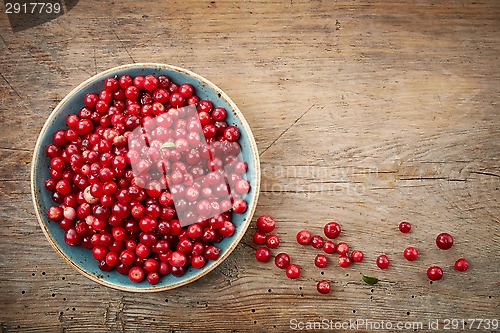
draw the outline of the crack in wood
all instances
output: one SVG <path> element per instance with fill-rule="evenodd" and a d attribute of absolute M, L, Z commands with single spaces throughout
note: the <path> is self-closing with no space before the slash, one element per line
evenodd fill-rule
<path fill-rule="evenodd" d="M 6 41 L 2 35 L 3 34 L 0 34 L 0 38 L 7 49 L 10 51 L 10 49 Z"/>
<path fill-rule="evenodd" d="M 0 72 L 0 75 L 9 86 L 19 98 L 22 102 L 23 99 L 19 93 L 17 91 L 10 83 L 7 79 L 3 74 L 3 73 Z"/>
<path fill-rule="evenodd" d="M 121 44 L 132 61 L 133 63 L 137 63 L 136 62 L 131 55 L 131 54 L 127 48 L 124 42 L 120 39 L 118 35 L 114 29 L 112 29 L 113 32 L 118 40 Z"/>
<path fill-rule="evenodd" d="M 500 178 L 500 175 L 488 172 L 478 171 L 470 171 L 470 173 L 472 173 L 477 174 L 490 176 Z"/>
<path fill-rule="evenodd" d="M 400 178 L 399 180 L 406 181 L 410 181 L 427 180 L 438 180 L 457 181 L 467 181 L 467 179 L 455 179 L 444 177 L 414 177 L 410 178 Z"/>
<path fill-rule="evenodd" d="M 340 180 L 319 180 L 315 181 L 314 179 L 306 179 L 309 183 L 316 184 L 356 184 L 365 183 L 361 181 Z"/>
<path fill-rule="evenodd" d="M 6 147 L 0 147 L 0 151 L 1 150 L 15 151 L 26 152 L 31 153 L 32 151 L 33 150 L 20 148 Z"/>
<path fill-rule="evenodd" d="M 259 155 L 261 158 L 265 153 L 265 152 L 275 144 L 285 133 L 289 130 L 299 121 L 318 103 L 316 102 L 314 102 L 311 106 L 287 128 L 265 149 Z"/>
<path fill-rule="evenodd" d="M 304 193 L 315 193 L 332 192 L 336 192 L 336 190 L 332 190 L 304 190 L 303 191 L 299 190 L 261 190 L 262 193 Z"/>
<path fill-rule="evenodd" d="M 97 71 L 97 67 L 96 54 L 95 39 L 93 42 L 93 52 L 94 68 L 94 73 L 95 71 L 94 75 L 95 74 L 99 73 Z"/>

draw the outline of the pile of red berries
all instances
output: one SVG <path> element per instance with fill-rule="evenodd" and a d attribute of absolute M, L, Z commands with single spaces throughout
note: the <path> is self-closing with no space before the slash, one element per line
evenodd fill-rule
<path fill-rule="evenodd" d="M 436 238 L 436 243 L 437 247 L 443 250 L 448 250 L 453 246 L 454 242 L 453 238 L 450 234 L 446 233 L 440 233 Z M 441 267 L 437 266 L 430 266 L 427 271 L 427 275 L 429 279 L 433 281 L 440 280 L 443 276 L 443 271 Z M 403 252 L 403 256 L 409 261 L 413 261 L 417 259 L 419 253 L 417 249 L 413 247 L 407 247 Z M 469 265 L 468 261 L 464 258 L 461 258 L 456 261 L 454 266 L 456 270 L 462 272 L 467 270 Z M 409 233 L 411 230 L 411 223 L 404 221 L 399 224 L 399 230 L 403 233 Z"/>
<path fill-rule="evenodd" d="M 452 247 L 454 242 L 453 238 L 450 234 L 446 233 L 442 233 L 437 236 L 436 242 L 437 247 L 443 250 L 447 250 Z M 443 271 L 441 267 L 437 266 L 430 266 L 427 271 L 427 275 L 429 279 L 434 281 L 439 280 L 443 277 Z M 409 261 L 413 261 L 417 259 L 419 255 L 419 251 L 414 247 L 410 246 L 404 249 L 403 253 L 403 257 Z M 377 266 L 381 269 L 386 269 L 390 266 L 390 261 L 387 255 L 383 254 L 377 258 L 376 262 Z M 454 266 L 457 271 L 467 271 L 469 264 L 465 258 L 461 258 L 456 261 Z M 403 233 L 409 233 L 411 230 L 411 223 L 404 221 L 399 224 L 399 230 Z"/>
<path fill-rule="evenodd" d="M 323 237 L 319 235 L 313 235 L 307 230 L 302 230 L 297 233 L 296 238 L 297 243 L 304 246 L 310 245 L 316 249 L 321 249 L 327 254 L 338 254 L 338 265 L 343 268 L 347 268 L 354 262 L 359 262 L 363 260 L 364 256 L 363 251 L 355 250 L 350 252 L 349 245 L 343 241 L 336 244 L 332 241 L 340 236 L 342 230 L 339 222 L 329 222 L 324 226 L 323 230 L 326 237 L 330 239 L 325 241 Z M 269 216 L 264 215 L 257 219 L 257 229 L 253 236 L 253 240 L 256 245 L 267 245 L 258 248 L 255 253 L 257 261 L 264 262 L 268 262 L 271 257 L 271 249 L 277 248 L 280 242 L 278 237 L 274 234 L 269 234 L 276 228 L 276 223 L 274 219 Z M 275 263 L 278 268 L 286 269 L 286 275 L 292 279 L 297 279 L 300 275 L 300 267 L 295 264 L 291 264 L 291 260 L 289 255 L 285 253 L 278 253 L 275 258 Z M 453 244 L 453 240 L 452 236 L 446 233 L 442 233 L 436 238 L 436 243 L 439 248 L 446 250 L 451 248 Z M 427 272 L 427 276 L 432 280 L 438 280 L 442 278 L 443 272 L 441 268 L 437 266 L 430 266 Z M 403 256 L 409 261 L 415 261 L 418 257 L 418 250 L 414 247 L 409 246 L 403 252 Z M 325 268 L 329 262 L 328 258 L 323 252 L 316 255 L 314 263 L 317 268 Z M 390 266 L 390 261 L 387 255 L 381 253 L 376 260 L 376 265 L 381 269 L 386 269 Z M 328 294 L 331 290 L 330 282 L 326 280 L 322 280 L 317 283 L 317 291 L 322 294 Z M 467 270 L 469 265 L 466 259 L 460 258 L 455 263 L 456 270 L 461 271 Z M 406 222 L 401 222 L 398 227 L 402 233 L 408 233 L 411 229 L 410 223 Z M 377 278 L 363 276 L 371 282 L 376 284 Z"/>
<path fill-rule="evenodd" d="M 280 243 L 279 237 L 274 234 L 269 234 L 276 228 L 276 222 L 272 217 L 264 215 L 257 218 L 257 230 L 253 236 L 253 240 L 256 245 L 265 245 L 268 247 L 259 247 L 256 251 L 255 255 L 257 260 L 261 262 L 268 262 L 271 257 L 271 253 L 270 249 L 274 249 L 278 247 Z M 295 264 L 291 264 L 291 260 L 288 254 L 284 253 L 280 253 L 275 258 L 275 263 L 277 267 L 286 270 L 286 275 L 291 279 L 297 279 L 300 275 L 300 267 Z"/>
<path fill-rule="evenodd" d="M 238 158 L 241 148 L 238 142 L 240 132 L 236 126 L 229 126 L 226 121 L 226 110 L 198 97 L 192 85 L 186 83 L 179 85 L 164 75 L 124 76 L 105 79 L 104 88 L 99 94 L 89 93 L 84 98 L 84 105 L 77 114 L 67 116 L 68 128 L 55 131 L 52 143 L 46 147 L 46 154 L 50 159 L 50 178 L 46 180 L 45 187 L 52 195 L 55 205 L 48 210 L 49 219 L 56 221 L 65 232 L 64 239 L 67 244 L 91 249 L 100 269 L 104 271 L 115 269 L 121 274 L 127 275 L 134 283 L 146 279 L 151 284 L 158 284 L 160 277 L 169 274 L 179 277 L 185 274 L 187 267 L 202 268 L 208 260 L 217 260 L 221 251 L 215 244 L 236 232 L 230 211 L 241 213 L 246 212 L 245 194 L 249 192 L 251 186 L 244 178 L 248 165 Z M 133 133 L 139 127 L 146 145 L 140 145 Z M 186 105 L 194 110 L 194 115 L 186 115 Z M 180 217 L 184 211 L 189 212 L 183 221 Z M 228 180 L 221 185 L 221 177 Z"/>
<path fill-rule="evenodd" d="M 332 240 L 326 240 L 320 235 L 313 235 L 307 230 L 300 230 L 296 237 L 298 244 L 306 246 L 309 245 L 316 249 L 321 249 L 327 254 L 332 254 L 336 252 L 339 254 L 338 261 L 338 265 L 343 268 L 349 267 L 352 262 L 359 262 L 363 260 L 363 252 L 356 250 L 349 253 L 349 245 L 344 242 L 340 242 L 336 245 Z M 267 234 L 273 231 L 276 225 L 275 221 L 271 217 L 263 215 L 257 219 L 257 230 L 253 236 L 254 243 L 258 245 L 265 245 L 268 247 L 261 247 L 256 250 L 256 259 L 261 262 L 268 262 L 271 257 L 271 249 L 277 248 L 279 244 L 279 240 L 277 236 L 273 234 Z M 300 266 L 296 264 L 291 264 L 291 260 L 289 255 L 285 253 L 278 253 L 275 258 L 275 264 L 278 268 L 285 269 L 287 277 L 294 279 L 300 277 Z M 329 239 L 336 239 L 341 233 L 341 227 L 339 223 L 335 222 L 329 222 L 324 227 L 324 234 Z M 315 266 L 319 268 L 325 268 L 329 262 L 328 258 L 323 252 L 316 255 L 314 262 Z M 317 283 L 317 289 L 320 294 L 328 294 L 331 290 L 330 282 L 326 280 L 322 280 Z"/>

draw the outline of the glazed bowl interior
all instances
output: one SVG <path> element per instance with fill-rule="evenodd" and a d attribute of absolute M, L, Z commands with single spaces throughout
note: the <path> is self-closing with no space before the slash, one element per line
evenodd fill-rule
<path fill-rule="evenodd" d="M 117 289 L 135 292 L 146 292 L 166 290 L 178 287 L 194 281 L 211 271 L 225 259 L 232 252 L 243 236 L 246 231 L 254 213 L 259 193 L 260 183 L 260 172 L 259 157 L 255 141 L 250 128 L 243 115 L 236 105 L 225 93 L 212 83 L 199 75 L 184 69 L 170 65 L 145 63 L 126 65 L 110 69 L 96 75 L 82 83 L 67 95 L 52 112 L 46 122 L 37 140 L 32 163 L 31 186 L 33 200 L 38 221 L 45 235 L 55 250 L 74 268 L 87 277 L 101 284 Z M 207 99 L 213 102 L 215 107 L 223 107 L 228 111 L 226 120 L 229 125 L 235 125 L 240 129 L 241 135 L 239 141 L 243 158 L 248 165 L 247 178 L 251 185 L 251 189 L 246 199 L 248 207 L 244 214 L 232 214 L 236 230 L 233 236 L 223 239 L 217 246 L 222 250 L 219 259 L 215 261 L 210 261 L 201 269 L 194 269 L 190 267 L 182 277 L 175 277 L 170 274 L 162 277 L 157 285 L 152 286 L 145 280 L 139 283 L 132 283 L 128 277 L 120 274 L 115 270 L 104 272 L 99 269 L 96 261 L 92 256 L 91 250 L 85 249 L 79 246 L 68 246 L 64 240 L 64 231 L 59 227 L 59 223 L 47 219 L 47 210 L 55 204 L 52 200 L 51 195 L 44 187 L 45 180 L 50 178 L 49 171 L 50 160 L 45 153 L 45 147 L 52 142 L 53 135 L 58 129 L 67 128 L 66 119 L 69 114 L 77 113 L 84 106 L 83 100 L 86 93 L 102 91 L 105 78 L 125 75 L 135 76 L 151 74 L 156 75 L 164 74 L 170 77 L 175 83 L 190 83 L 195 89 L 195 93 L 202 99 Z"/>

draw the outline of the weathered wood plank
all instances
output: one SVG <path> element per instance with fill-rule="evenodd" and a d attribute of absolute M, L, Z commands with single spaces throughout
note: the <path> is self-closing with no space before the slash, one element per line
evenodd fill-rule
<path fill-rule="evenodd" d="M 464 1 L 459 3 L 424 1 L 263 1 L 145 2 L 126 0 L 118 4 L 92 0 L 80 3 L 69 13 L 33 29 L 12 33 L 6 15 L 0 15 L 0 277 L 0 331 L 63 332 L 111 331 L 250 331 L 288 331 L 291 318 L 301 321 L 364 319 L 425 322 L 438 318 L 499 318 L 500 274 L 499 250 L 500 182 L 499 104 L 500 4 L 496 1 Z M 299 281 L 288 280 L 273 264 L 256 264 L 250 230 L 233 254 L 218 268 L 194 284 L 168 292 L 144 295 L 124 293 L 99 286 L 80 275 L 60 259 L 45 239 L 34 217 L 29 190 L 29 169 L 32 149 L 44 121 L 59 100 L 81 81 L 109 67 L 132 62 L 165 62 L 188 68 L 215 82 L 237 102 L 253 129 L 261 155 L 263 172 L 261 196 L 256 214 L 272 214 L 281 222 L 276 232 L 282 239 L 281 248 L 304 267 Z M 297 247 L 294 234 L 304 227 L 320 234 L 323 222 L 333 219 L 340 221 L 345 229 L 341 239 L 364 251 L 367 259 L 347 270 L 332 264 L 322 271 L 312 265 L 316 251 Z M 433 235 L 445 230 L 455 235 L 457 245 L 447 252 L 436 250 Z M 442 264 L 447 276 L 440 283 L 429 284 L 424 272 L 430 264 Z M 471 268 L 466 274 L 453 273 L 452 262 L 464 254 L 471 260 Z M 418 261 L 409 264 L 400 254 L 407 245 L 415 245 L 422 251 Z M 333 281 L 333 293 L 323 298 L 315 291 L 316 281 L 325 278 Z M 376 270 L 373 260 L 383 251 L 394 259 L 388 271 Z M 415 224 L 411 234 L 402 236 L 395 226 L 403 218 Z M 361 283 L 359 273 L 376 275 L 383 281 L 374 287 Z"/>

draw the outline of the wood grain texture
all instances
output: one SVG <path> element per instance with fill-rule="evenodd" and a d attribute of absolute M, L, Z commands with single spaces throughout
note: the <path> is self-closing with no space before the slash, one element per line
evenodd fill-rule
<path fill-rule="evenodd" d="M 236 331 L 290 331 L 290 319 L 302 321 L 362 319 L 424 322 L 424 333 L 429 319 L 466 318 L 499 318 L 500 263 L 499 259 L 500 113 L 499 105 L 500 3 L 496 1 L 238 1 L 88 1 L 81 1 L 73 10 L 53 21 L 13 34 L 5 14 L 0 14 L 0 282 L 0 332 L 23 331 L 37 332 Z M 252 228 L 231 256 L 218 268 L 199 281 L 173 291 L 143 295 L 120 292 L 97 285 L 74 271 L 53 251 L 36 222 L 29 194 L 30 157 L 39 131 L 52 109 L 72 88 L 91 75 L 111 67 L 132 62 L 162 62 L 189 68 L 219 85 L 239 105 L 254 132 L 260 150 L 263 173 L 261 195 L 256 215 L 270 214 L 278 218 L 282 249 L 303 266 L 302 278 L 293 282 L 272 264 L 259 264 L 253 259 Z M 334 218 L 345 228 L 341 239 L 366 252 L 364 261 L 346 270 L 331 264 L 322 272 L 312 265 L 316 251 L 299 247 L 294 242 L 295 233 L 304 227 L 320 234 L 323 223 Z M 445 230 L 455 235 L 456 245 L 446 253 L 435 248 L 434 236 Z M 424 273 L 430 264 L 442 264 L 446 278 L 430 285 Z M 407 245 L 417 246 L 422 254 L 415 263 L 406 262 L 400 254 Z M 320 297 L 314 286 L 323 277 L 333 281 L 333 293 Z M 452 264 L 460 255 L 468 257 L 472 265 L 467 273 L 453 272 Z M 387 271 L 376 270 L 374 260 L 383 251 L 394 260 Z M 403 219 L 413 222 L 414 229 L 410 235 L 401 235 L 396 226 Z M 372 287 L 361 282 L 359 273 L 375 275 L 383 281 Z"/>

